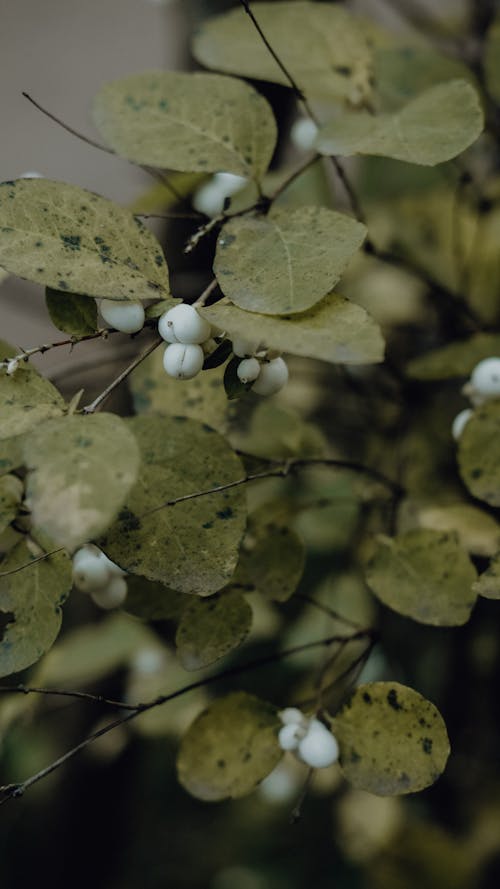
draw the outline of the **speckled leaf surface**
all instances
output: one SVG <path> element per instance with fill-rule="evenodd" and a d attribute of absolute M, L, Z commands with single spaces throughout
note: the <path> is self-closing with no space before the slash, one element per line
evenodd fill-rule
<path fill-rule="evenodd" d="M 359 686 L 333 721 L 333 731 L 338 740 L 340 749 L 340 765 L 345 778 L 354 786 L 380 796 L 390 796 L 417 792 L 433 784 L 445 769 L 450 750 L 446 727 L 441 715 L 435 706 L 413 689 L 394 682 L 374 682 Z"/>
<path fill-rule="evenodd" d="M 112 414 L 101 413 L 87 416 L 72 416 L 45 422 L 24 439 L 24 458 L 29 471 L 27 482 L 27 503 L 31 510 L 34 526 L 49 536 L 56 545 L 64 546 L 71 552 L 107 529 L 122 506 L 132 485 L 136 480 L 139 468 L 139 450 L 133 434 L 122 419 Z"/>
<path fill-rule="evenodd" d="M 500 400 L 496 399 L 475 409 L 474 413 L 466 425 L 458 442 L 458 464 L 461 477 L 472 495 L 494 506 L 500 506 Z"/>
<path fill-rule="evenodd" d="M 171 506 L 161 506 L 168 501 L 186 495 L 205 491 L 241 479 L 245 474 L 241 462 L 222 436 L 206 425 L 186 418 L 144 416 L 131 419 L 128 424 L 139 444 L 142 461 L 139 477 L 117 521 L 101 541 L 102 546 L 111 559 L 127 570 L 165 584 L 176 591 L 204 596 L 213 594 L 228 583 L 236 566 L 239 547 L 246 523 L 246 496 L 243 486 L 189 499 Z"/>
<path fill-rule="evenodd" d="M 292 354 L 326 361 L 330 363 L 355 364 L 377 363 L 383 360 L 385 344 L 379 325 L 364 309 L 335 293 L 330 293 L 308 311 L 290 315 L 271 316 L 243 310 L 227 302 L 221 302 L 201 310 L 201 314 L 213 324 L 225 330 L 229 336 L 240 337 L 261 343 L 267 347 Z"/>
<path fill-rule="evenodd" d="M 224 171 L 260 179 L 267 169 L 273 153 L 277 137 L 277 128 L 271 108 L 266 100 L 249 85 L 240 80 L 216 74 L 149 71 L 118 80 L 104 86 L 95 99 L 93 112 L 96 125 L 109 145 L 118 153 L 138 163 L 188 172 L 208 172 Z"/>
<path fill-rule="evenodd" d="M 15 476 L 11 475 L 4 475 L 0 480 L 0 535 L 4 531 L 17 515 L 18 508 L 23 496 L 23 484 L 21 480 Z"/>
<path fill-rule="evenodd" d="M 305 563 L 305 548 L 303 542 L 296 532 L 277 516 L 270 512 L 269 505 L 265 504 L 254 512 L 249 518 L 247 534 L 240 555 L 237 576 L 237 581 L 243 584 L 246 590 L 256 590 L 268 599 L 279 602 L 287 601 L 297 588 L 303 574 Z"/>
<path fill-rule="evenodd" d="M 241 797 L 251 792 L 274 768 L 282 756 L 282 751 L 278 744 L 277 735 L 280 723 L 275 708 L 253 696 L 242 692 L 236 692 L 214 702 L 196 718 L 182 740 L 177 761 L 177 769 L 180 782 L 191 794 L 199 799 L 210 801 Z"/>
<path fill-rule="evenodd" d="M 14 617 L 7 624 L 0 642 L 0 675 L 5 676 L 22 670 L 34 663 L 51 647 L 59 632 L 62 618 L 61 607 L 72 586 L 72 570 L 70 558 L 64 553 L 58 553 L 43 560 L 29 564 L 34 558 L 25 544 L 21 541 L 1 564 L 1 571 L 5 572 L 27 564 L 25 569 L 0 579 L 0 612 Z"/>
<path fill-rule="evenodd" d="M 322 154 L 348 156 L 357 154 L 368 155 L 379 155 L 412 163 L 432 166 L 452 159 L 469 147 L 479 137 L 484 125 L 483 115 L 478 95 L 470 84 L 461 80 L 455 80 L 430 88 L 398 111 L 391 114 L 372 114 L 366 111 L 344 112 L 320 129 L 315 145 Z"/>
<path fill-rule="evenodd" d="M 472 586 L 476 578 L 476 571 L 468 556 L 460 546 L 457 534 L 424 529 L 416 529 L 392 538 L 379 536 L 375 553 L 368 565 L 365 573 L 366 581 L 377 597 L 385 604 L 395 611 L 422 623 L 437 626 L 457 626 L 467 622 L 476 599 Z"/>
<path fill-rule="evenodd" d="M 115 203 L 80 187 L 45 179 L 21 179 L 0 183 L 0 262 L 6 269 L 22 278 L 60 290 L 119 300 L 144 299 L 169 295 L 168 272 L 162 250 L 154 235 L 129 211 Z"/>
<path fill-rule="evenodd" d="M 176 641 L 177 653 L 183 667 L 187 670 L 197 670 L 216 662 L 241 644 L 249 633 L 252 622 L 252 609 L 240 592 L 231 589 L 204 599 L 192 598 L 183 611 L 176 633 Z"/>
<path fill-rule="evenodd" d="M 55 387 L 45 379 L 28 363 L 22 362 L 13 374 L 7 374 L 6 369 L 0 368 L 0 441 L 10 440 L 35 427 L 42 421 L 49 418 L 62 416 L 65 408 L 64 400 Z M 7 344 L 0 341 L 0 361 L 14 356 L 15 350 Z M 12 458 L 16 463 L 14 455 L 16 448 L 12 443 Z M 5 447 L 9 447 L 6 441 Z"/>

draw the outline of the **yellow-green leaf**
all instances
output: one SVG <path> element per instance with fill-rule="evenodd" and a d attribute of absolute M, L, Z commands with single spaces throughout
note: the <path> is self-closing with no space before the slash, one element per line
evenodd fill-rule
<path fill-rule="evenodd" d="M 97 319 L 97 306 L 94 298 L 83 295 L 63 292 L 46 287 L 46 303 L 48 312 L 53 323 L 58 329 L 72 336 L 83 336 L 90 335 L 96 332 L 98 326 Z"/>
<path fill-rule="evenodd" d="M 187 670 L 198 670 L 219 660 L 242 643 L 250 631 L 252 620 L 252 610 L 241 593 L 235 590 L 230 589 L 205 599 L 191 599 L 184 609 L 176 633 L 176 642 L 177 652 L 182 665 Z"/>
<path fill-rule="evenodd" d="M 497 552 L 491 560 L 487 569 L 479 575 L 477 581 L 473 584 L 473 588 L 477 595 L 490 599 L 500 599 L 500 552 Z"/>
<path fill-rule="evenodd" d="M 9 271 L 23 278 L 60 290 L 119 300 L 142 299 L 169 295 L 168 271 L 162 250 L 154 235 L 129 211 L 98 195 L 76 186 L 44 179 L 22 179 L 0 183 L 0 262 Z"/>
<path fill-rule="evenodd" d="M 23 484 L 20 479 L 12 475 L 4 475 L 0 480 L 0 535 L 4 531 L 17 515 L 18 508 L 23 496 Z"/>
<path fill-rule="evenodd" d="M 287 601 L 295 591 L 303 574 L 305 562 L 305 550 L 303 542 L 296 532 L 278 517 L 269 512 L 269 504 L 265 504 L 249 517 L 248 531 L 241 551 L 236 580 L 248 590 L 256 590 L 268 599 L 280 602 Z"/>
<path fill-rule="evenodd" d="M 435 706 L 413 689 L 393 682 L 372 682 L 358 687 L 333 721 L 333 731 L 338 740 L 340 749 L 340 765 L 345 778 L 354 786 L 380 796 L 391 796 L 417 792 L 433 784 L 445 769 L 450 750 L 446 727 L 441 715 Z"/>
<path fill-rule="evenodd" d="M 5 368 L 0 368 L 0 441 L 10 440 L 35 427 L 43 420 L 54 417 L 59 417 L 63 414 L 65 406 L 64 400 L 55 387 L 38 373 L 29 363 L 22 361 L 13 374 L 8 374 Z M 0 340 L 0 360 L 11 358 L 16 354 L 13 348 Z M 11 459 L 17 462 L 15 456 L 18 447 L 11 442 L 7 447 L 11 448 Z"/>
<path fill-rule="evenodd" d="M 458 443 L 458 460 L 460 475 L 472 495 L 494 506 L 500 506 L 500 400 L 496 399 L 477 408 L 463 430 Z"/>
<path fill-rule="evenodd" d="M 467 339 L 455 341 L 437 349 L 432 350 L 411 360 L 406 367 L 406 374 L 414 379 L 425 381 L 442 380 L 468 376 L 479 361 L 492 356 L 500 354 L 500 335 L 480 332 Z"/>
<path fill-rule="evenodd" d="M 94 101 L 94 121 L 108 144 L 118 153 L 135 162 L 156 167 L 192 172 L 209 172 L 224 171 L 260 179 L 267 169 L 273 153 L 277 137 L 277 129 L 272 111 L 266 100 L 249 85 L 240 80 L 215 74 L 156 71 L 150 71 L 121 79 L 104 86 Z"/>
<path fill-rule="evenodd" d="M 180 782 L 192 795 L 202 800 L 211 801 L 241 797 L 251 792 L 275 767 L 282 755 L 277 738 L 279 724 L 276 709 L 269 704 L 243 692 L 237 692 L 215 701 L 196 718 L 182 740 L 177 761 L 177 768 Z"/>

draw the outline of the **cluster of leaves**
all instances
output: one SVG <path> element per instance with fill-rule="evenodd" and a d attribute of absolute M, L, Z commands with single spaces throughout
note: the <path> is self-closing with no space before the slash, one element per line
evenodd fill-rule
<path fill-rule="evenodd" d="M 251 5 L 276 56 L 271 55 L 241 7 L 204 24 L 192 46 L 197 61 L 226 74 L 153 72 L 130 76 L 105 86 L 95 98 L 94 120 L 107 145 L 117 154 L 145 167 L 206 175 L 223 170 L 247 177 L 249 185 L 220 216 L 213 269 L 217 289 L 200 313 L 230 340 L 240 337 L 289 354 L 345 367 L 382 363 L 387 331 L 356 298 L 356 262 L 364 283 L 362 246 L 369 233 L 369 251 L 384 259 L 386 246 L 401 245 L 401 256 L 415 256 L 427 285 L 435 271 L 427 236 L 401 222 L 409 212 L 401 201 L 380 225 L 376 201 L 365 221 L 311 200 L 286 204 L 300 169 L 268 173 L 279 133 L 270 104 L 241 78 L 263 79 L 289 87 L 322 110 L 315 150 L 322 156 L 377 155 L 422 166 L 442 165 L 472 145 L 484 129 L 481 103 L 469 69 L 428 50 L 402 46 L 337 5 L 281 2 Z M 61 607 L 72 588 L 71 556 L 82 544 L 93 541 L 130 576 L 127 610 L 146 621 L 174 620 L 177 655 L 185 671 L 203 670 L 240 646 L 252 627 L 252 610 L 245 596 L 256 591 L 264 601 L 286 602 L 300 585 L 306 553 L 295 521 L 308 512 L 308 499 L 289 492 L 289 501 L 269 499 L 249 513 L 245 484 L 254 476 L 288 474 L 286 460 L 335 462 L 319 431 L 266 405 L 254 411 L 249 430 L 234 429 L 216 361 L 196 380 L 181 384 L 165 378 L 156 352 L 131 377 L 136 416 L 127 419 L 65 403 L 58 390 L 29 365 L 4 343 L 0 376 L 0 612 L 7 617 L 0 644 L 0 676 L 28 669 L 52 646 L 61 626 Z M 383 416 L 372 436 L 353 453 L 392 475 L 387 443 L 396 426 L 404 427 L 400 484 L 388 484 L 375 525 L 361 521 L 362 574 L 379 601 L 401 614 L 435 627 L 465 624 L 478 595 L 500 599 L 500 528 L 491 509 L 500 505 L 499 402 L 478 408 L 459 442 L 458 473 L 440 473 L 451 453 L 447 427 L 433 443 L 425 439 L 430 425 L 408 415 L 409 386 L 467 376 L 478 359 L 498 352 L 498 335 L 478 331 L 410 361 L 404 369 L 400 412 L 391 414 L 391 397 L 373 401 Z M 159 242 L 132 212 L 74 185 L 38 179 L 3 182 L 0 188 L 0 264 L 6 271 L 45 286 L 49 317 L 74 341 L 100 335 L 95 298 L 146 301 L 149 323 L 174 303 L 165 256 Z M 353 785 L 381 795 L 408 793 L 430 785 L 444 769 L 449 749 L 445 726 L 436 708 L 415 691 L 390 681 L 362 684 L 346 702 L 334 695 L 333 730 L 340 742 L 342 772 Z M 248 793 L 280 760 L 278 706 L 237 691 L 208 705 L 182 739 L 178 762 L 179 779 L 197 797 L 214 800 Z M 380 497 L 382 476 L 348 492 L 356 517 L 360 503 Z M 481 322 L 499 316 L 477 283 L 473 307 Z M 333 683 L 327 668 L 310 706 L 327 707 Z M 459 318 L 471 316 L 443 277 L 439 286 Z M 350 263 L 354 271 L 347 297 L 333 291 Z M 441 404 L 429 397 L 424 409 L 442 424 Z M 333 454 L 351 454 L 352 444 L 339 433 Z M 324 478 L 316 486 L 329 499 Z M 243 397 L 242 411 L 254 402 Z"/>

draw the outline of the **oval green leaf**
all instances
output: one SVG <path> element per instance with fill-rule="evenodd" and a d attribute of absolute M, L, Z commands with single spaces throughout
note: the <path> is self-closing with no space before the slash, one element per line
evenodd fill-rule
<path fill-rule="evenodd" d="M 96 332 L 98 325 L 97 321 L 98 317 L 96 301 L 92 297 L 55 290 L 51 288 L 46 288 L 46 306 L 52 322 L 58 329 L 70 335 L 79 337 L 90 335 Z"/>
<path fill-rule="evenodd" d="M 205 599 L 192 599 L 183 611 L 176 633 L 177 654 L 185 670 L 198 670 L 217 661 L 242 644 L 251 629 L 252 619 L 252 609 L 240 592 L 230 589 Z"/>
<path fill-rule="evenodd" d="M 139 468 L 139 450 L 133 434 L 120 418 L 112 414 L 101 413 L 87 416 L 70 416 L 45 422 L 24 438 L 24 457 L 29 470 L 26 501 L 31 510 L 34 527 L 49 536 L 56 545 L 65 547 L 71 552 L 107 529 L 124 503 L 130 489 L 136 480 Z"/>
<path fill-rule="evenodd" d="M 456 534 L 423 529 L 416 529 L 392 538 L 381 536 L 378 540 L 376 550 L 366 569 L 366 581 L 377 597 L 390 608 L 421 623 L 437 626 L 458 626 L 467 622 L 476 599 L 472 586 L 476 578 L 475 568 L 467 555 L 460 546 Z"/>
<path fill-rule="evenodd" d="M 372 57 L 363 23 L 346 10 L 336 5 L 308 2 L 252 3 L 252 10 L 271 45 L 300 88 L 310 97 L 331 100 L 335 97 L 359 102 L 369 97 L 371 90 Z M 203 24 L 196 33 L 193 43 L 193 52 L 197 60 L 206 67 L 240 75 L 290 86 L 290 82 L 272 56 L 242 8 L 236 8 Z"/>
<path fill-rule="evenodd" d="M 243 692 L 236 692 L 214 702 L 196 718 L 182 740 L 177 761 L 177 769 L 180 782 L 193 796 L 206 801 L 215 801 L 230 798 L 239 798 L 251 792 L 274 768 L 282 756 L 282 751 L 278 743 L 277 734 L 280 725 L 276 709 L 271 705 Z"/>
<path fill-rule="evenodd" d="M 139 477 L 118 520 L 100 543 L 110 558 L 129 571 L 162 583 L 179 592 L 208 596 L 219 590 L 229 582 L 237 563 L 238 551 L 246 523 L 246 496 L 242 485 L 211 494 L 202 494 L 212 488 L 231 484 L 245 476 L 241 461 L 222 437 L 208 426 L 186 418 L 143 416 L 129 420 L 129 427 L 136 436 L 141 451 L 142 463 Z M 168 506 L 164 504 L 174 499 L 186 496 L 187 500 Z M 193 498 L 187 495 L 202 493 Z"/>
<path fill-rule="evenodd" d="M 272 515 L 268 504 L 265 504 L 249 517 L 248 530 L 241 552 L 236 579 L 247 590 L 256 590 L 266 598 L 279 602 L 286 602 L 297 588 L 302 577 L 305 564 L 305 548 L 303 542 L 296 532 L 277 516 Z"/>
<path fill-rule="evenodd" d="M 384 355 L 384 340 L 379 326 L 365 310 L 336 293 L 330 293 L 307 312 L 273 317 L 246 311 L 223 301 L 200 310 L 202 315 L 211 323 L 225 330 L 230 337 L 242 337 L 251 341 L 260 341 L 265 347 L 305 357 L 318 359 L 335 364 L 365 364 L 382 362 Z"/>
<path fill-rule="evenodd" d="M 500 400 L 494 400 L 475 409 L 473 415 L 467 423 L 459 440 L 458 447 L 458 461 L 460 474 L 465 484 L 473 496 L 488 503 L 493 506 L 500 506 Z"/>
<path fill-rule="evenodd" d="M 446 727 L 441 715 L 435 706 L 413 689 L 393 682 L 373 682 L 358 687 L 333 721 L 333 731 L 338 740 L 340 749 L 340 765 L 345 778 L 354 786 L 380 796 L 391 796 L 417 792 L 433 784 L 445 769 L 450 750 Z"/>
<path fill-rule="evenodd" d="M 119 300 L 142 299 L 169 295 L 168 272 L 161 246 L 154 236 L 132 213 L 109 200 L 79 187 L 45 179 L 20 179 L 0 184 L 0 262 L 9 271 L 23 278 L 60 290 Z"/>
<path fill-rule="evenodd" d="M 186 605 L 191 601 L 191 597 L 171 589 L 162 583 L 150 581 L 138 575 L 127 575 L 127 597 L 124 604 L 124 610 L 146 621 L 179 620 Z"/>
<path fill-rule="evenodd" d="M 294 210 L 274 208 L 267 217 L 233 219 L 224 226 L 218 239 L 213 271 L 224 294 L 242 309 L 269 315 L 297 313 L 309 309 L 330 291 L 340 278 L 351 258 L 361 246 L 366 235 L 365 226 L 346 215 L 321 207 L 304 207 Z"/>
<path fill-rule="evenodd" d="M 37 426 L 43 420 L 61 416 L 65 408 L 65 402 L 55 387 L 45 379 L 27 362 L 21 362 L 13 374 L 8 374 L 5 368 L 0 368 L 0 440 L 12 439 Z M 7 344 L 0 341 L 0 360 L 11 358 L 17 353 Z"/>
<path fill-rule="evenodd" d="M 34 557 L 26 545 L 21 541 L 1 564 L 1 573 L 25 566 L 21 571 L 0 578 L 0 612 L 13 615 L 13 620 L 8 622 L 0 641 L 0 677 L 21 671 L 35 662 L 51 647 L 59 632 L 62 618 L 61 607 L 72 587 L 72 570 L 71 561 L 66 553 L 58 553 L 39 561 L 34 561 Z"/>
<path fill-rule="evenodd" d="M 488 599 L 500 599 L 500 551 L 493 556 L 487 569 L 481 574 L 473 585 L 473 589 L 476 594 Z"/>
<path fill-rule="evenodd" d="M 366 111 L 344 112 L 321 128 L 315 144 L 319 152 L 326 155 L 379 155 L 412 163 L 431 166 L 450 160 L 465 150 L 479 137 L 484 125 L 483 115 L 478 95 L 470 84 L 462 80 L 453 80 L 430 88 L 396 112 L 374 115 Z"/>
<path fill-rule="evenodd" d="M 23 484 L 20 479 L 12 475 L 4 475 L 0 480 L 0 535 L 4 531 L 17 515 L 19 505 L 22 499 L 23 493 Z"/>
<path fill-rule="evenodd" d="M 266 100 L 249 85 L 240 80 L 215 74 L 151 71 L 124 78 L 104 86 L 95 99 L 93 112 L 96 125 L 108 144 L 119 154 L 137 163 L 189 172 L 208 172 L 225 171 L 260 180 L 269 165 L 277 139 L 277 128 L 272 111 Z"/>

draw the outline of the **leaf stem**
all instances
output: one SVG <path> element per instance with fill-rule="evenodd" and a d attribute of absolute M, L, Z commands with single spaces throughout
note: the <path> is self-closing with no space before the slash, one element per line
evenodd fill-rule
<path fill-rule="evenodd" d="M 83 414 L 91 414 L 97 411 L 112 393 L 129 375 L 133 370 L 137 367 L 154 351 L 165 341 L 158 335 L 151 343 L 113 380 L 105 388 L 91 403 L 82 408 Z"/>

